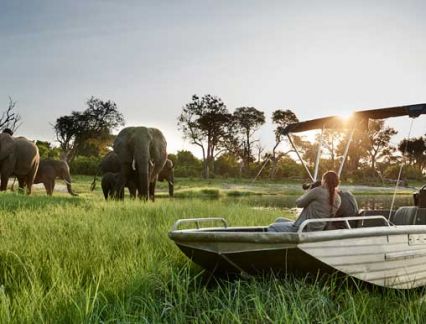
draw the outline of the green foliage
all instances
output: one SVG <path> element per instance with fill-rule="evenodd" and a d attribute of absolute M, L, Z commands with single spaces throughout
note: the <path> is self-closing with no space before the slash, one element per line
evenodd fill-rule
<path fill-rule="evenodd" d="M 399 151 L 408 157 L 408 162 L 412 165 L 416 165 L 421 172 L 426 166 L 426 137 L 420 136 L 420 137 L 407 140 L 408 139 L 404 139 L 399 143 L 398 148 Z"/>
<path fill-rule="evenodd" d="M 95 175 L 98 171 L 98 167 L 102 159 L 103 158 L 97 157 L 92 157 L 94 156 L 89 157 L 85 156 L 77 156 L 76 158 L 69 163 L 70 169 L 71 174 L 91 175 Z"/>
<path fill-rule="evenodd" d="M 265 123 L 265 116 L 263 111 L 260 111 L 253 107 L 239 107 L 241 108 L 236 108 L 233 114 L 234 124 L 232 128 L 234 133 L 235 138 L 231 141 L 237 145 L 232 150 L 233 152 L 238 153 L 243 160 L 246 168 L 248 167 L 250 163 L 253 159 L 252 145 L 254 142 L 252 138 L 254 134 L 259 128 L 259 127 Z"/>
<path fill-rule="evenodd" d="M 124 125 L 124 117 L 118 110 L 117 105 L 111 101 L 103 101 L 97 98 L 91 97 L 86 103 L 87 107 L 83 112 L 74 111 L 69 115 L 59 117 L 54 124 L 54 128 L 56 136 L 61 148 L 66 154 L 68 161 L 71 161 L 75 156 L 80 155 L 98 156 L 104 154 L 107 146 L 111 145 L 113 140 L 112 131 L 118 127 Z"/>
<path fill-rule="evenodd" d="M 424 179 L 424 176 L 420 170 L 414 166 L 410 165 L 405 165 L 407 166 L 403 166 L 401 177 L 403 179 L 420 180 Z M 397 179 L 399 174 L 400 169 L 400 165 L 390 165 L 385 169 L 384 173 L 384 177 L 391 179 Z"/>
<path fill-rule="evenodd" d="M 216 150 L 224 145 L 232 131 L 233 118 L 221 98 L 207 94 L 200 98 L 196 95 L 192 95 L 192 101 L 184 106 L 181 113 L 178 118 L 178 128 L 182 131 L 185 138 L 195 145 L 202 149 L 204 166 L 203 175 L 205 178 L 209 178 L 209 169 L 214 159 Z"/>
<path fill-rule="evenodd" d="M 181 150 L 183 151 L 178 151 L 174 158 L 173 155 L 169 155 L 169 158 L 173 161 L 174 165 L 174 175 L 177 177 L 200 177 L 202 173 L 202 162 L 198 159 L 189 151 Z"/>
<path fill-rule="evenodd" d="M 216 174 L 223 177 L 235 177 L 239 176 L 240 165 L 237 159 L 233 154 L 228 153 L 222 155 L 216 159 L 215 164 L 215 174 Z"/>
<path fill-rule="evenodd" d="M 288 157 L 282 157 L 278 162 L 278 166 L 276 176 L 276 178 L 280 179 L 293 178 L 304 178 L 306 173 L 305 169 L 302 165 L 297 163 L 292 159 Z"/>
<path fill-rule="evenodd" d="M 36 140 L 36 145 L 38 148 L 41 160 L 42 159 L 48 159 L 46 158 L 58 159 L 60 158 L 61 150 L 59 147 L 52 147 L 51 143 L 47 141 L 42 141 Z"/>

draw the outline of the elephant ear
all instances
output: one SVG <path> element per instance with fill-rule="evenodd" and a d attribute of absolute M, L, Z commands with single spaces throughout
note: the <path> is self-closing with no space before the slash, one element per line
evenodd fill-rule
<path fill-rule="evenodd" d="M 15 142 L 13 138 L 9 134 L 5 133 L 1 133 L 0 136 L 0 161 L 5 159 L 9 157 L 13 152 L 14 154 L 15 146 Z"/>

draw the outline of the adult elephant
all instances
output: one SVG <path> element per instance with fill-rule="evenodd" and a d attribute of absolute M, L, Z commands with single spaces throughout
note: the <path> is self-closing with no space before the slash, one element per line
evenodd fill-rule
<path fill-rule="evenodd" d="M 27 194 L 31 194 L 32 186 L 39 164 L 40 159 L 37 146 L 31 141 L 23 137 L 14 137 L 6 132 L 0 133 L 0 172 L 1 176 L 0 187 L 0 191 L 5 191 L 7 188 L 8 181 L 11 176 L 16 176 L 22 189 L 25 185 L 27 188 Z"/>
<path fill-rule="evenodd" d="M 33 183 L 43 183 L 46 190 L 47 195 L 51 196 L 53 192 L 55 185 L 55 179 L 57 178 L 61 179 L 65 181 L 68 193 L 74 196 L 78 196 L 74 192 L 71 187 L 71 179 L 69 167 L 66 161 L 60 160 L 46 159 L 48 160 L 41 160 L 39 166 L 36 176 Z"/>
<path fill-rule="evenodd" d="M 91 187 L 91 191 L 95 190 L 96 184 L 97 176 L 102 174 L 102 188 L 104 192 L 109 192 L 106 198 L 112 196 L 113 198 L 117 198 L 121 195 L 117 193 L 120 191 L 117 187 L 119 184 L 119 175 L 121 167 L 119 158 L 115 152 L 111 151 L 106 154 L 100 163 L 96 174 L 92 182 Z M 136 171 L 132 171 L 132 175 L 127 181 L 125 185 L 129 190 L 130 196 L 135 199 L 136 195 L 136 179 L 137 175 Z M 110 175 L 114 173 L 114 177 Z M 121 196 L 125 195 L 123 192 Z"/>
<path fill-rule="evenodd" d="M 166 180 L 168 182 L 168 186 L 169 196 L 173 198 L 174 190 L 174 167 L 173 162 L 169 159 L 167 159 L 165 164 L 163 168 L 160 172 L 158 176 L 158 181 L 162 181 Z"/>
<path fill-rule="evenodd" d="M 121 169 L 119 157 L 113 150 L 105 155 L 99 165 L 96 175 L 95 175 L 91 185 L 92 192 L 96 188 L 97 175 L 106 175 L 107 173 L 111 173 L 115 174 L 115 178 L 109 174 L 106 178 L 102 177 L 104 185 L 102 187 L 104 192 L 114 192 L 114 196 L 119 188 L 112 188 L 118 184 L 117 180 Z M 160 172 L 158 176 L 158 180 L 161 181 L 167 180 L 168 184 L 169 195 L 172 197 L 174 192 L 174 166 L 171 160 L 167 159 L 165 164 L 163 168 Z M 136 170 L 132 170 L 132 175 L 128 180 L 125 185 L 129 190 L 130 196 L 134 199 L 137 190 L 135 181 L 138 176 Z M 111 195 L 109 193 L 108 197 Z"/>
<path fill-rule="evenodd" d="M 136 183 L 138 191 L 138 197 L 146 200 L 150 199 L 155 200 L 155 188 L 157 177 L 166 162 L 167 156 L 166 148 L 167 144 L 165 139 L 161 131 L 155 128 L 150 128 L 142 127 L 127 127 L 120 131 L 115 140 L 113 146 L 114 151 L 117 155 L 120 161 L 120 178 L 119 180 L 120 188 L 124 189 L 125 184 L 132 175 L 132 171 L 136 169 L 137 175 Z"/>

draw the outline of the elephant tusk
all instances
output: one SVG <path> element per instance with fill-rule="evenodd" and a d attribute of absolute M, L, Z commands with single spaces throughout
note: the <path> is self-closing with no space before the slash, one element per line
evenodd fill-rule
<path fill-rule="evenodd" d="M 66 181 L 68 180 L 63 179 L 64 181 L 67 185 L 71 185 L 71 182 Z"/>
<path fill-rule="evenodd" d="M 132 161 L 132 170 L 135 171 L 136 171 L 136 162 L 134 158 Z"/>
<path fill-rule="evenodd" d="M 174 186 L 174 183 L 172 181 L 168 181 L 169 184 L 173 186 Z"/>

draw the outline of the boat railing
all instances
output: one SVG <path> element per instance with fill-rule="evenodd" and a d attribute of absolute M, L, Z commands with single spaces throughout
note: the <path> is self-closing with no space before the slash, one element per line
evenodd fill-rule
<path fill-rule="evenodd" d="M 197 229 L 201 229 L 200 225 L 201 223 L 214 222 L 219 222 L 223 224 L 224 228 L 225 228 L 229 227 L 227 221 L 223 218 L 215 217 L 212 217 L 208 218 L 196 218 L 180 219 L 175 222 L 172 228 L 172 231 L 178 230 L 179 226 L 183 224 L 194 223 L 195 223 Z"/>
<path fill-rule="evenodd" d="M 373 215 L 369 216 L 360 216 L 346 217 L 324 218 L 312 219 L 308 219 L 302 222 L 303 223 L 299 226 L 298 233 L 302 233 L 305 228 L 308 224 L 314 223 L 325 222 L 327 223 L 332 222 L 342 222 L 346 225 L 347 229 L 351 229 L 352 227 L 349 222 L 349 221 L 358 220 L 363 220 L 379 219 L 383 220 L 386 225 L 390 227 L 392 225 L 391 224 L 388 219 L 381 215 Z"/>

